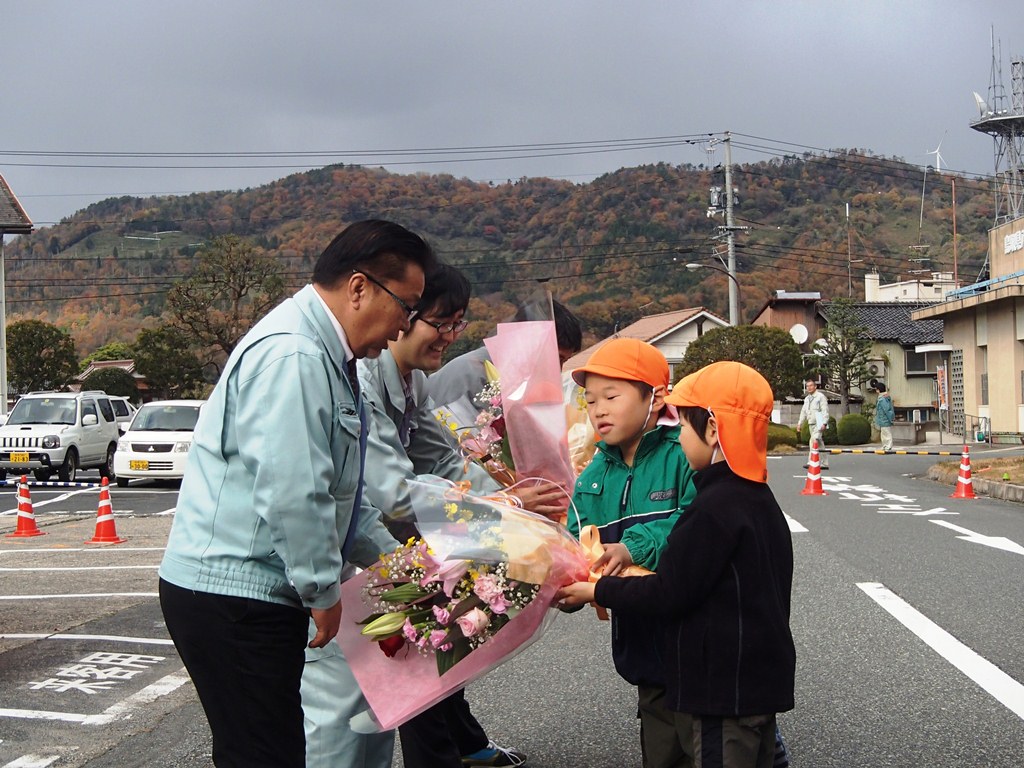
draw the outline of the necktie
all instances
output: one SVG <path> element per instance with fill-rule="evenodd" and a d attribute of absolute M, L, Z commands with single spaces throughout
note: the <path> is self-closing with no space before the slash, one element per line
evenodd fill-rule
<path fill-rule="evenodd" d="M 352 358 L 346 362 L 347 377 L 352 388 L 356 400 L 358 403 L 360 392 L 357 370 L 356 359 Z"/>
<path fill-rule="evenodd" d="M 403 417 L 399 429 L 399 434 L 403 447 L 408 448 L 410 444 L 412 435 L 416 431 L 412 428 L 415 411 L 415 402 L 411 392 L 406 388 Z"/>

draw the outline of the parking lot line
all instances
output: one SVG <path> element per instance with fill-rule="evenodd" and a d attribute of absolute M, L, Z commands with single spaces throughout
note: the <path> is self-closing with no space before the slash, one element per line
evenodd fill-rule
<path fill-rule="evenodd" d="M 71 599 L 101 597 L 159 597 L 158 592 L 118 593 L 83 593 L 63 594 L 41 595 L 0 595 L 0 600 L 40 600 L 63 599 Z"/>

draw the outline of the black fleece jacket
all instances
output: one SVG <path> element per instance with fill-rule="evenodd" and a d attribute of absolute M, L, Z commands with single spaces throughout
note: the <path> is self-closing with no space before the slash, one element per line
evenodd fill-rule
<path fill-rule="evenodd" d="M 596 583 L 596 602 L 620 613 L 621 619 L 649 622 L 652 615 L 661 624 L 668 708 L 676 711 L 706 716 L 738 717 L 787 711 L 794 707 L 795 650 L 789 625 L 793 559 L 792 543 L 787 522 L 768 485 L 741 479 L 722 461 L 696 475 L 697 496 L 670 534 L 655 575 L 642 577 L 604 577 Z"/>

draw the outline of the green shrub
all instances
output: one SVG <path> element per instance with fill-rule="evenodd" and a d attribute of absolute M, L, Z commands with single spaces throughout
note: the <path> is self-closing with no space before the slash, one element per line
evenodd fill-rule
<path fill-rule="evenodd" d="M 773 423 L 768 426 L 767 445 L 769 451 L 779 445 L 786 445 L 796 447 L 798 443 L 798 437 L 796 432 L 788 426 Z"/>
<path fill-rule="evenodd" d="M 844 415 L 840 420 L 837 427 L 838 443 L 842 445 L 857 445 L 870 442 L 871 432 L 871 422 L 864 415 L 856 413 Z"/>
<path fill-rule="evenodd" d="M 830 416 L 829 420 L 823 435 L 823 439 L 826 445 L 833 445 L 837 444 L 837 424 L 835 418 Z M 810 435 L 809 425 L 804 423 L 801 427 L 798 433 L 799 445 L 809 445 Z"/>

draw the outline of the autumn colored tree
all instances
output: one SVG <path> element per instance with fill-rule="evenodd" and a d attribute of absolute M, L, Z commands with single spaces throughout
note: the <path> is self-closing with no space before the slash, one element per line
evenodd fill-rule
<path fill-rule="evenodd" d="M 138 372 L 145 377 L 150 392 L 155 399 L 172 399 L 202 395 L 205 385 L 202 373 L 203 365 L 191 345 L 188 334 L 168 324 L 157 328 L 140 331 L 133 348 L 133 357 Z"/>
<path fill-rule="evenodd" d="M 63 389 L 71 382 L 78 370 L 74 342 L 72 337 L 54 325 L 37 320 L 22 320 L 10 324 L 6 330 L 7 341 L 8 385 L 12 393 L 24 394 L 31 391 Z"/>
<path fill-rule="evenodd" d="M 765 326 L 743 326 L 717 328 L 706 333 L 689 344 L 680 368 L 683 375 L 692 373 L 709 364 L 723 360 L 738 361 L 750 366 L 762 374 L 769 383 L 776 398 L 781 399 L 788 395 L 795 395 L 800 392 L 803 373 L 802 357 L 799 348 L 787 332 L 781 329 Z"/>
<path fill-rule="evenodd" d="M 175 285 L 168 293 L 167 303 L 172 325 L 189 336 L 197 347 L 206 351 L 209 360 L 218 370 L 244 334 L 261 318 L 284 298 L 285 289 L 281 266 L 278 261 L 250 243 L 234 235 L 214 238 L 210 245 L 198 254 L 196 267 L 191 275 Z"/>

